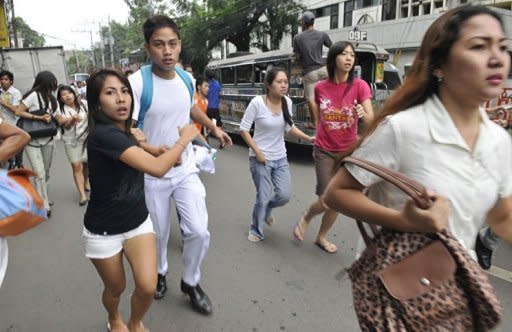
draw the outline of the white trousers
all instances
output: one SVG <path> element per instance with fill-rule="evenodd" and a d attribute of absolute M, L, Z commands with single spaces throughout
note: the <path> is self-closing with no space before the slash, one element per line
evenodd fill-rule
<path fill-rule="evenodd" d="M 206 195 L 205 188 L 196 172 L 188 175 L 184 178 L 178 179 L 165 178 L 157 179 L 145 179 L 145 190 L 146 204 L 152 220 L 157 240 L 158 273 L 165 275 L 168 269 L 167 249 L 171 226 L 170 221 L 170 209 L 171 197 L 175 203 L 184 244 L 182 256 L 183 270 L 183 281 L 192 286 L 198 285 L 200 278 L 200 267 L 209 247 L 210 235 L 208 228 L 208 217 L 206 205 Z"/>
<path fill-rule="evenodd" d="M 25 151 L 34 172 L 37 173 L 37 177 L 35 180 L 36 190 L 41 196 L 44 202 L 45 209 L 50 209 L 48 194 L 48 183 L 50 176 L 50 170 L 52 162 L 54 150 L 54 142 L 52 141 L 45 145 L 40 147 L 35 147 L 27 145 L 25 148 Z"/>

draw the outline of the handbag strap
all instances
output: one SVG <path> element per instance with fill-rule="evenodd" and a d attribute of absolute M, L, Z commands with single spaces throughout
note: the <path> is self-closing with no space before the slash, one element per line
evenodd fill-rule
<path fill-rule="evenodd" d="M 376 175 L 394 185 L 406 194 L 411 197 L 417 206 L 423 209 L 429 208 L 432 203 L 429 197 L 426 189 L 423 185 L 401 173 L 389 169 L 375 163 L 358 158 L 350 156 L 343 159 L 341 163 L 350 163 L 362 168 Z M 357 222 L 359 230 L 362 236 L 364 241 L 367 246 L 371 245 L 372 241 L 372 237 L 367 232 L 362 222 L 358 220 Z M 377 226 L 370 224 L 373 235 L 377 234 Z"/>

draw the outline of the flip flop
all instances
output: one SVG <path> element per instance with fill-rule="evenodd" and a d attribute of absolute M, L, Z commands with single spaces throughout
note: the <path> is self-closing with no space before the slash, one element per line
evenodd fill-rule
<path fill-rule="evenodd" d="M 264 239 L 260 238 L 257 236 L 253 234 L 249 234 L 248 236 L 248 240 L 251 242 L 259 242 L 263 240 Z"/>
<path fill-rule="evenodd" d="M 336 246 L 332 243 L 328 241 L 321 243 L 317 241 L 315 241 L 315 245 L 327 253 L 332 254 L 336 253 L 338 250 Z M 332 249 L 330 250 L 329 251 L 329 246 Z M 334 246 L 334 250 L 333 248 Z"/>

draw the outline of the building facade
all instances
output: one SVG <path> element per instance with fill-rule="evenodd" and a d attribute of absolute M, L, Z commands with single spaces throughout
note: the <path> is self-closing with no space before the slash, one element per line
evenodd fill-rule
<path fill-rule="evenodd" d="M 479 1 L 457 0 L 302 0 L 303 5 L 316 15 L 315 28 L 327 32 L 333 41 L 346 40 L 351 40 L 355 42 L 362 40 L 376 44 L 384 48 L 391 54 L 390 59 L 402 72 L 411 64 L 425 32 L 435 19 L 448 9 L 468 2 L 482 4 L 491 6 L 503 16 L 507 31 L 512 34 L 512 0 L 493 0 Z M 282 47 L 291 47 L 284 43 Z"/>

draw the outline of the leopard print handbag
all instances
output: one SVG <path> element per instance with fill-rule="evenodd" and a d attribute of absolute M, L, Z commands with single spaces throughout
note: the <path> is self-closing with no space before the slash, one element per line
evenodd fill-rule
<path fill-rule="evenodd" d="M 362 331 L 487 331 L 497 326 L 502 319 L 503 309 L 485 273 L 456 239 L 446 230 L 435 234 L 415 233 L 408 233 L 385 229 L 372 228 L 373 238 L 369 235 L 362 223 L 358 220 L 358 225 L 367 247 L 360 257 L 348 270 L 352 285 L 354 307 Z M 426 190 L 422 185 L 400 173 L 389 170 L 379 165 L 353 157 L 345 157 L 343 162 L 359 166 L 377 175 L 401 189 L 411 197 L 420 208 L 427 208 L 430 204 Z"/>

